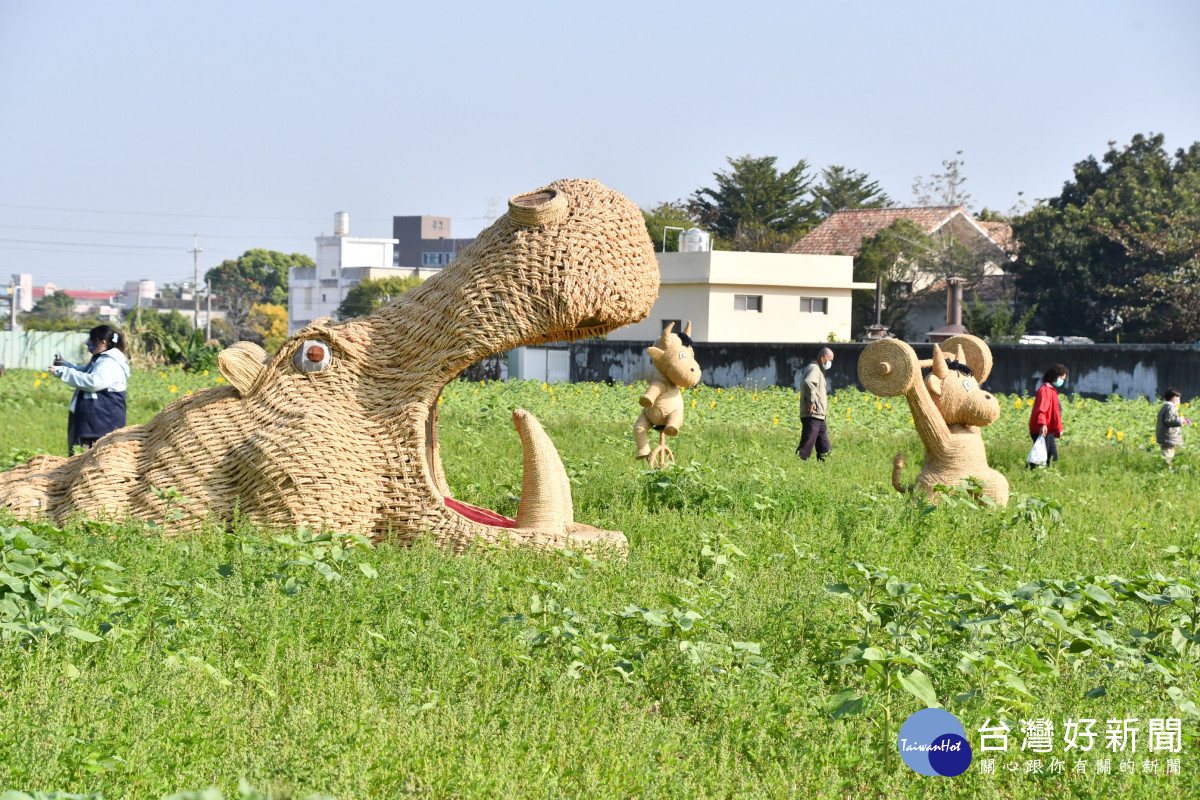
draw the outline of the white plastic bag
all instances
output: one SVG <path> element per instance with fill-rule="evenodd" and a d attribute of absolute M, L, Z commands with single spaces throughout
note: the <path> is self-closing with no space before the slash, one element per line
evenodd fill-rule
<path fill-rule="evenodd" d="M 1039 466 L 1045 465 L 1048 459 L 1047 448 L 1045 440 L 1045 435 L 1039 435 L 1031 448 L 1027 457 L 1027 462 L 1032 465 Z"/>

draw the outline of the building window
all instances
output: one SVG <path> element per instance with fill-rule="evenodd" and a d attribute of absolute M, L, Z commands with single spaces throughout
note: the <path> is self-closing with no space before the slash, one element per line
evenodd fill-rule
<path fill-rule="evenodd" d="M 312 308 L 313 291 L 311 287 L 306 287 L 304 290 L 304 306 L 307 310 Z"/>
<path fill-rule="evenodd" d="M 735 310 L 739 310 L 752 311 L 761 313 L 763 297 L 760 295 L 735 295 Z"/>
<path fill-rule="evenodd" d="M 321 297 L 321 301 L 322 303 L 326 303 L 327 301 L 326 294 L 323 293 Z"/>
<path fill-rule="evenodd" d="M 828 298 L 800 297 L 800 309 L 801 313 L 815 313 L 828 314 Z"/>
<path fill-rule="evenodd" d="M 424 252 L 422 255 L 422 266 L 444 266 L 449 264 L 452 258 L 452 254 L 448 252 Z"/>

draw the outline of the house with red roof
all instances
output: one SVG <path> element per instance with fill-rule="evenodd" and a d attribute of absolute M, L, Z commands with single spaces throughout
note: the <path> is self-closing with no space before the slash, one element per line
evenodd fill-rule
<path fill-rule="evenodd" d="M 981 264 L 980 275 L 973 277 L 964 288 L 964 296 L 968 302 L 975 298 L 986 304 L 996 305 L 1011 293 L 1012 279 L 1007 267 L 1014 257 L 1016 246 L 1011 229 L 1006 223 L 976 220 L 961 205 L 924 207 L 855 209 L 836 212 L 788 250 L 791 254 L 859 256 L 863 242 L 900 220 L 909 220 L 931 237 L 952 238 L 967 245 L 978 255 Z M 946 323 L 946 276 L 922 270 L 914 265 L 904 274 L 905 294 L 910 305 L 907 320 L 909 338 L 915 338 Z"/>
<path fill-rule="evenodd" d="M 49 282 L 41 287 L 32 287 L 32 299 L 34 305 L 45 296 L 64 293 L 74 301 L 74 313 L 81 316 L 96 316 L 102 319 L 113 320 L 119 319 L 122 310 L 116 300 L 121 290 L 94 290 L 60 289 L 54 284 Z"/>

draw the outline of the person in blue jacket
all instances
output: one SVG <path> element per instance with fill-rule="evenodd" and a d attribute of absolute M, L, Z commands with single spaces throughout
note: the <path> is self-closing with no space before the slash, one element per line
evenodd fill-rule
<path fill-rule="evenodd" d="M 65 362 L 55 364 L 50 370 L 65 383 L 76 389 L 69 405 L 68 424 L 68 454 L 73 455 L 77 446 L 85 450 L 90 448 L 99 438 L 126 425 L 126 391 L 130 368 L 124 352 L 125 336 L 108 325 L 100 325 L 90 330 L 87 348 L 93 355 L 88 364 L 81 366 Z"/>

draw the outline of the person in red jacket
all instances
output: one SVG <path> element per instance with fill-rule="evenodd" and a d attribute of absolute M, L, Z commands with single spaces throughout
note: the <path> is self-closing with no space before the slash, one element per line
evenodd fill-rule
<path fill-rule="evenodd" d="M 1051 459 L 1057 462 L 1057 450 L 1056 441 L 1063 433 L 1061 406 L 1058 391 L 1065 382 L 1068 372 L 1064 365 L 1055 363 L 1046 370 L 1041 384 L 1038 388 L 1032 406 L 1029 427 L 1031 439 L 1035 441 L 1039 435 L 1044 435 L 1047 451 L 1047 465 Z"/>

